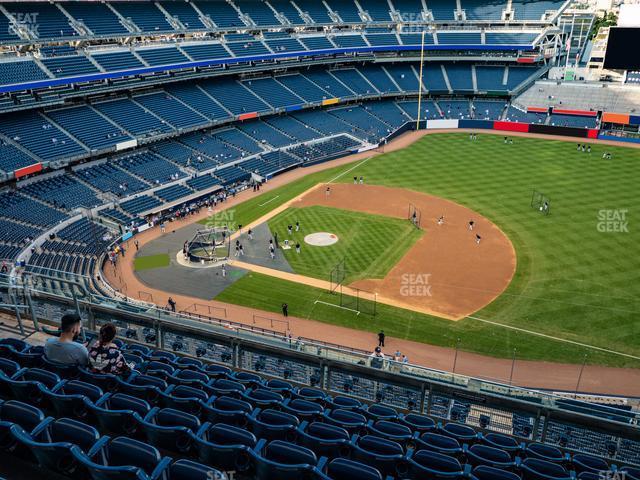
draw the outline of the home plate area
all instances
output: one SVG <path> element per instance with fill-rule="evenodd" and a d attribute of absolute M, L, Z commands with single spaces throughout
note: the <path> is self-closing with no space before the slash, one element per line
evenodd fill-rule
<path fill-rule="evenodd" d="M 338 242 L 339 238 L 334 234 L 326 232 L 317 232 L 308 235 L 304 237 L 304 242 L 312 246 L 316 246 L 323 247 L 332 245 Z"/>

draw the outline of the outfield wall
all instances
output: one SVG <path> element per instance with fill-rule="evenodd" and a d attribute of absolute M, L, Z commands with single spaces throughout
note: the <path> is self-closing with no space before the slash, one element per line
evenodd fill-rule
<path fill-rule="evenodd" d="M 533 124 L 514 122 L 482 120 L 428 120 L 424 128 L 429 129 L 477 129 L 492 130 L 510 132 L 535 133 L 548 135 L 565 136 L 580 138 L 589 138 L 598 139 L 599 129 L 590 129 Z"/>

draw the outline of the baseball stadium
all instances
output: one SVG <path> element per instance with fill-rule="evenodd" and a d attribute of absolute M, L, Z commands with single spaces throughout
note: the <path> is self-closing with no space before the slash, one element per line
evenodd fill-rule
<path fill-rule="evenodd" d="M 640 237 L 636 228 L 640 207 L 640 5 L 627 0 L 85 0 L 0 1 L 0 479 L 187 480 L 640 480 Z"/>

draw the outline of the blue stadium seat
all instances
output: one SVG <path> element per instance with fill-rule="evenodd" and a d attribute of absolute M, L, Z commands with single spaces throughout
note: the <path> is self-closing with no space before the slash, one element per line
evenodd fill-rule
<path fill-rule="evenodd" d="M 269 480 L 273 479 L 284 480 L 294 480 L 311 477 L 316 468 L 322 468 L 327 458 L 318 459 L 314 452 L 306 448 L 279 440 L 274 440 L 268 443 L 264 440 L 260 440 L 256 446 L 250 451 L 255 467 L 255 478 L 259 480 Z"/>
<path fill-rule="evenodd" d="M 619 471 L 624 473 L 628 479 L 633 480 L 640 480 L 640 468 L 628 467 L 622 467 Z"/>
<path fill-rule="evenodd" d="M 253 405 L 254 407 L 265 408 L 276 407 L 281 405 L 285 398 L 280 394 L 271 390 L 263 388 L 252 388 L 242 393 L 242 398 Z"/>
<path fill-rule="evenodd" d="M 291 440 L 295 437 L 295 433 L 300 423 L 299 418 L 291 414 L 272 409 L 260 410 L 262 409 L 255 409 L 249 419 L 249 426 L 251 430 L 257 438 L 271 440 Z"/>
<path fill-rule="evenodd" d="M 526 447 L 525 452 L 527 457 L 536 458 L 550 462 L 559 463 L 570 460 L 569 459 L 566 454 L 556 447 L 540 443 L 529 443 Z"/>
<path fill-rule="evenodd" d="M 54 373 L 38 368 L 26 368 L 18 372 L 12 378 L 0 377 L 0 381 L 8 386 L 11 391 L 14 398 L 21 401 L 34 405 L 41 405 L 44 397 L 43 392 L 44 388 L 53 388 L 61 382 L 60 377 Z"/>
<path fill-rule="evenodd" d="M 384 474 L 393 475 L 406 473 L 406 467 L 404 459 L 405 452 L 402 446 L 396 442 L 372 435 L 364 435 L 359 437 L 354 435 L 351 441 L 351 458 L 374 467 Z"/>
<path fill-rule="evenodd" d="M 511 436 L 491 432 L 481 436 L 481 441 L 487 445 L 496 448 L 506 451 L 513 455 L 513 454 L 518 453 L 524 450 L 525 446 L 523 443 L 519 442 Z"/>
<path fill-rule="evenodd" d="M 291 399 L 288 399 L 284 401 L 281 407 L 283 411 L 290 413 L 301 419 L 308 420 L 310 421 L 318 418 L 322 415 L 324 410 L 322 404 L 307 400 L 304 400 L 300 398 L 295 398 Z"/>
<path fill-rule="evenodd" d="M 119 435 L 121 434 L 131 436 L 138 432 L 143 418 L 151 410 L 151 406 L 144 400 L 122 393 L 106 393 L 103 397 L 94 403 L 87 400 L 87 407 L 91 414 L 96 420 L 102 432 Z"/>
<path fill-rule="evenodd" d="M 169 467 L 168 476 L 169 480 L 227 480 L 227 476 L 222 472 L 209 466 L 205 465 L 186 459 L 180 459 L 175 462 Z"/>
<path fill-rule="evenodd" d="M 430 478 L 440 478 L 461 479 L 467 477 L 467 474 L 458 460 L 453 457 L 440 453 L 424 450 L 419 450 L 408 455 L 409 471 L 409 478 L 413 479 Z"/>
<path fill-rule="evenodd" d="M 213 423 L 223 423 L 238 426 L 246 426 L 248 422 L 248 416 L 252 413 L 253 409 L 252 405 L 246 401 L 240 400 L 231 396 L 224 396 L 212 396 L 208 402 L 203 407 L 204 414 L 207 420 Z"/>
<path fill-rule="evenodd" d="M 46 403 L 52 407 L 57 417 L 67 417 L 79 419 L 83 419 L 87 418 L 89 411 L 86 400 L 93 402 L 98 401 L 104 395 L 101 389 L 94 385 L 77 380 L 67 380 L 61 382 L 50 390 L 46 388 L 42 389 Z"/>
<path fill-rule="evenodd" d="M 459 455 L 463 452 L 463 448 L 458 441 L 458 440 L 449 436 L 442 435 L 434 432 L 427 431 L 421 434 L 416 433 L 415 441 L 418 448 L 434 451 L 436 452 L 454 456 Z"/>
<path fill-rule="evenodd" d="M 462 442 L 472 443 L 478 438 L 478 434 L 473 428 L 463 424 L 451 422 L 442 426 L 438 429 L 441 434 L 454 438 L 459 441 Z"/>
<path fill-rule="evenodd" d="M 366 432 L 367 419 L 364 415 L 350 410 L 342 409 L 335 409 L 333 410 L 326 410 L 323 415 L 324 421 L 329 423 L 346 429 L 350 434 L 362 432 Z"/>
<path fill-rule="evenodd" d="M 476 444 L 467 449 L 464 445 L 464 454 L 466 455 L 468 463 L 474 466 L 484 465 L 506 470 L 510 469 L 516 466 L 517 462 L 514 462 L 510 454 L 501 449 L 479 444 Z"/>
<path fill-rule="evenodd" d="M 171 408 L 165 408 L 161 409 L 156 407 L 149 411 L 142 421 L 141 426 L 142 432 L 149 443 L 163 450 L 186 454 L 191 450 L 194 435 L 200 428 L 201 424 L 199 418 L 193 415 Z"/>
<path fill-rule="evenodd" d="M 596 473 L 602 471 L 609 471 L 612 469 L 605 460 L 601 458 L 586 454 L 577 453 L 571 457 L 571 464 L 576 472 L 579 473 L 587 471 Z"/>
<path fill-rule="evenodd" d="M 141 398 L 154 405 L 160 400 L 160 392 L 166 390 L 168 385 L 163 379 L 134 372 L 128 379 L 124 380 L 118 377 L 118 389 L 125 394 Z"/>
<path fill-rule="evenodd" d="M 193 448 L 200 460 L 208 464 L 215 465 L 225 470 L 233 470 L 244 471 L 250 468 L 250 459 L 249 450 L 255 447 L 257 440 L 253 434 L 245 429 L 222 423 L 213 425 L 207 422 L 202 425 L 193 440 Z"/>
<path fill-rule="evenodd" d="M 346 429 L 334 425 L 318 422 L 311 422 L 303 421 L 299 426 L 297 430 L 297 443 L 309 448 L 318 454 L 324 456 L 331 458 L 348 456 L 350 449 L 350 436 Z"/>
<path fill-rule="evenodd" d="M 326 404 L 327 408 L 334 409 L 359 410 L 363 408 L 363 404 L 359 400 L 349 397 L 339 395 L 335 395 L 337 396 L 326 398 Z"/>
<path fill-rule="evenodd" d="M 169 386 L 166 391 L 162 392 L 160 402 L 164 407 L 176 409 L 194 415 L 199 415 L 203 409 L 203 403 L 206 403 L 209 399 L 208 393 L 200 389 L 185 385 L 174 385 Z"/>
<path fill-rule="evenodd" d="M 32 433 L 37 430 L 40 425 L 51 420 L 46 420 L 43 412 L 39 408 L 24 402 L 13 400 L 9 400 L 0 404 L 0 450 L 9 451 L 15 451 L 17 442 L 11 432 L 13 426 L 17 425 L 28 433 Z"/>
<path fill-rule="evenodd" d="M 485 466 L 478 466 L 473 470 L 472 474 L 472 478 L 476 480 L 521 480 L 521 478 L 518 474 L 511 472 L 491 467 Z"/>
<path fill-rule="evenodd" d="M 329 463 L 319 477 L 323 480 L 379 480 L 390 479 L 394 477 L 384 477 L 378 470 L 371 466 L 363 463 L 344 458 L 336 458 Z"/>
<path fill-rule="evenodd" d="M 136 440 L 124 437 L 118 437 L 111 440 L 98 451 L 90 453 L 93 455 L 87 455 L 77 450 L 73 451 L 75 457 L 89 472 L 93 480 L 168 480 L 167 470 L 172 460 L 167 457 L 163 458 L 157 449 L 152 446 Z"/>
<path fill-rule="evenodd" d="M 364 414 L 369 418 L 375 420 L 396 420 L 399 416 L 397 412 L 394 408 L 376 403 L 370 405 L 364 410 Z"/>
<path fill-rule="evenodd" d="M 95 450 L 99 450 L 108 441 L 109 437 L 101 437 L 96 429 L 84 423 L 68 418 L 61 418 L 56 420 L 45 421 L 29 433 L 16 424 L 11 429 L 11 433 L 22 448 L 30 451 L 40 466 L 45 469 L 62 475 L 75 477 L 86 476 L 87 472 L 80 468 L 77 458 L 73 455 L 73 451 L 78 449 L 87 454 Z"/>
<path fill-rule="evenodd" d="M 533 458 L 527 458 L 522 463 L 520 467 L 523 473 L 524 480 L 569 480 L 572 478 L 569 472 L 563 467 L 557 464 Z"/>
<path fill-rule="evenodd" d="M 429 417 L 413 413 L 407 414 L 401 414 L 399 418 L 399 422 L 406 425 L 410 428 L 415 432 L 423 433 L 429 431 L 435 430 L 437 424 Z"/>

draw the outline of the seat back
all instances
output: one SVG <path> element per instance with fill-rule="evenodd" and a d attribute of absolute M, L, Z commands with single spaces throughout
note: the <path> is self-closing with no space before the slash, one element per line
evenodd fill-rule
<path fill-rule="evenodd" d="M 317 464 L 317 458 L 315 454 L 312 450 L 287 442 L 279 440 L 275 440 L 266 445 L 264 452 L 264 456 L 271 461 L 287 465 L 298 465 L 307 464 L 313 466 Z"/>
<path fill-rule="evenodd" d="M 477 466 L 473 471 L 473 476 L 478 480 L 521 480 L 520 476 L 514 473 L 499 469 L 487 466 Z"/>
<path fill-rule="evenodd" d="M 44 413 L 38 408 L 23 402 L 12 400 L 0 404 L 0 420 L 17 424 L 25 430 L 25 431 L 30 432 L 41 422 L 45 419 Z"/>
<path fill-rule="evenodd" d="M 375 468 L 365 464 L 344 458 L 337 458 L 330 462 L 327 468 L 327 475 L 333 480 L 382 480 L 383 478 L 382 474 Z"/>
<path fill-rule="evenodd" d="M 161 455 L 155 447 L 139 441 L 125 437 L 117 437 L 109 442 L 107 449 L 107 457 L 109 466 L 133 466 L 138 467 L 144 471 L 147 475 L 151 474 L 161 459 Z"/>
<path fill-rule="evenodd" d="M 172 464 L 169 470 L 169 474 L 170 480 L 226 480 L 227 476 L 223 473 L 211 467 L 186 459 L 180 459 Z"/>
<path fill-rule="evenodd" d="M 93 427 L 84 423 L 68 418 L 62 418 L 53 422 L 50 426 L 50 436 L 52 442 L 66 442 L 74 444 L 78 446 L 86 453 L 100 437 L 98 431 Z"/>

